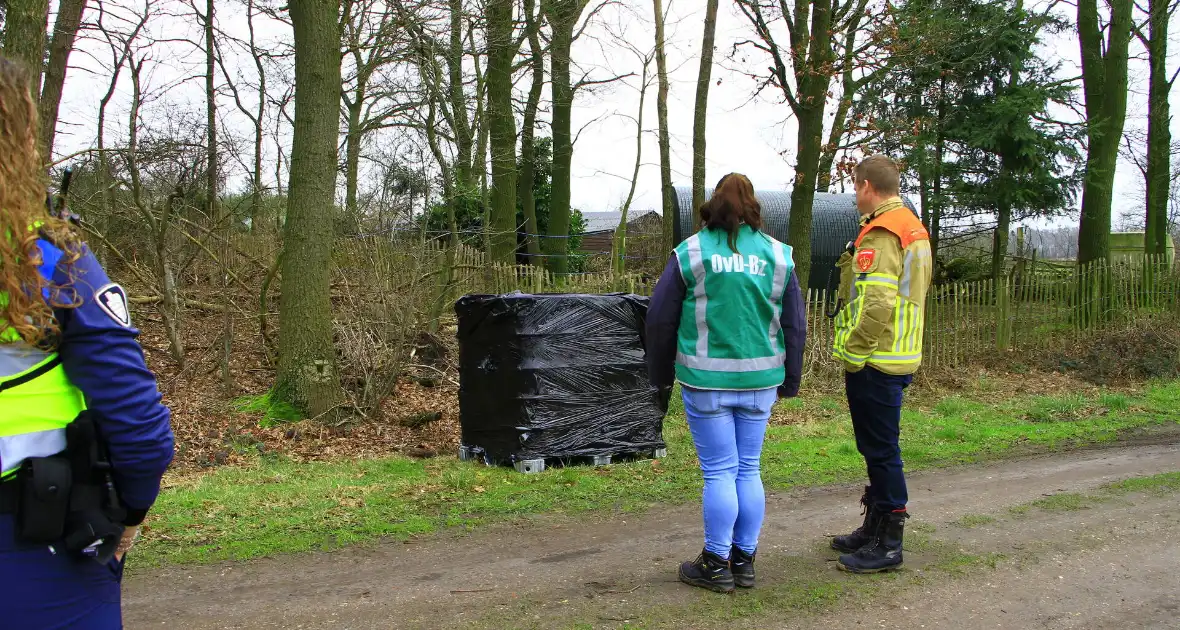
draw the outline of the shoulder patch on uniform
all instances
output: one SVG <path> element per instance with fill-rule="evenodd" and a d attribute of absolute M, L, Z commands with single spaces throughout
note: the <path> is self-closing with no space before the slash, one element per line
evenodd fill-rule
<path fill-rule="evenodd" d="M 120 285 L 112 283 L 104 286 L 95 292 L 95 301 L 105 314 L 121 326 L 127 328 L 131 327 L 130 315 L 126 293 Z"/>
<path fill-rule="evenodd" d="M 858 269 L 862 272 L 867 272 L 871 270 L 875 261 L 875 257 L 876 253 L 874 249 L 860 249 L 856 255 L 856 262 Z"/>

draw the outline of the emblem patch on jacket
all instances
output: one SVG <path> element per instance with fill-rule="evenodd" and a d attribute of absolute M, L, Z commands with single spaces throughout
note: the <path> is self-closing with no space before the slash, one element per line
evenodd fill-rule
<path fill-rule="evenodd" d="M 863 249 L 858 252 L 856 258 L 857 267 L 862 272 L 868 272 L 872 267 L 875 260 L 875 250 L 871 249 Z"/>
<path fill-rule="evenodd" d="M 102 311 L 122 327 L 129 328 L 131 324 L 127 299 L 124 289 L 117 284 L 109 284 L 96 291 L 95 296 L 96 302 Z"/>

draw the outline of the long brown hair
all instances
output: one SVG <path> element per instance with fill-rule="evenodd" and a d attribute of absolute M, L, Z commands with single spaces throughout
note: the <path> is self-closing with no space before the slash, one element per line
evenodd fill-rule
<path fill-rule="evenodd" d="M 723 229 L 728 233 L 728 244 L 731 250 L 736 251 L 736 242 L 740 226 L 744 223 L 757 231 L 761 230 L 762 225 L 760 204 L 756 198 L 752 184 L 746 176 L 738 173 L 729 173 L 719 180 L 710 199 L 700 207 L 701 226 L 706 230 Z"/>
<path fill-rule="evenodd" d="M 64 250 L 66 263 L 75 262 L 81 250 L 67 223 L 51 217 L 46 208 L 46 178 L 38 146 L 37 107 L 32 97 L 30 75 L 21 67 L 0 55 L 0 332 L 10 327 L 27 343 L 35 346 L 57 334 L 58 328 L 51 306 L 44 300 L 43 293 L 47 288 L 55 301 L 61 297 L 60 287 L 51 286 L 38 270 L 43 260 L 36 241 L 43 234 Z M 0 343 L 15 341 L 0 335 Z M 74 304 L 54 304 L 53 306 L 68 307 Z"/>

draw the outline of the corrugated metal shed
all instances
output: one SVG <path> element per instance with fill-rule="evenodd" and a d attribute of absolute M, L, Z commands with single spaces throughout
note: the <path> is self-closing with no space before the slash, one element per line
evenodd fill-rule
<path fill-rule="evenodd" d="M 849 241 L 854 240 L 859 230 L 859 213 L 855 208 L 855 194 L 816 193 L 814 202 L 811 238 L 812 256 L 812 266 L 807 285 L 818 289 L 828 285 L 830 274 L 834 285 L 836 278 L 830 272 Z M 791 203 L 789 191 L 755 191 L 762 208 L 764 230 L 773 237 L 787 244 L 792 244 L 787 237 Z M 692 205 L 691 187 L 676 187 L 677 215 L 674 225 L 674 238 L 677 244 L 696 231 L 697 215 Z M 902 198 L 912 211 L 914 207 L 910 200 Z M 710 187 L 706 192 L 706 198 L 713 194 Z"/>
<path fill-rule="evenodd" d="M 584 234 L 588 235 L 598 232 L 613 232 L 617 227 L 623 213 L 616 211 L 611 212 L 583 212 L 582 216 L 585 222 L 585 227 Z M 657 214 L 653 211 L 649 211 L 633 212 L 629 214 L 628 220 L 629 226 L 636 223 L 649 214 Z"/>

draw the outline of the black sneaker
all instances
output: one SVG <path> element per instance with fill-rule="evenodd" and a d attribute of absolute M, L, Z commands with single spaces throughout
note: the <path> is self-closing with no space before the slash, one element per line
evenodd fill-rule
<path fill-rule="evenodd" d="M 834 537 L 831 542 L 831 547 L 835 550 L 848 554 L 853 553 L 873 541 L 881 514 L 871 503 L 871 488 L 866 486 L 860 501 L 862 505 L 862 513 L 865 518 L 861 526 L 848 535 Z"/>
<path fill-rule="evenodd" d="M 678 573 L 680 581 L 690 585 L 721 593 L 732 593 L 735 589 L 735 582 L 734 577 L 729 567 L 729 561 L 707 551 L 703 550 L 695 561 L 687 562 L 680 565 Z"/>
<path fill-rule="evenodd" d="M 850 554 L 840 556 L 838 563 L 841 569 L 857 574 L 876 573 L 896 569 L 902 565 L 903 559 L 902 550 L 903 546 L 904 524 L 909 515 L 903 510 L 884 514 L 880 519 L 876 535 L 871 543 Z"/>
<path fill-rule="evenodd" d="M 730 569 L 732 573 L 735 585 L 741 588 L 753 588 L 755 585 L 755 573 L 754 566 L 755 554 L 747 554 L 735 545 L 731 548 L 730 561 Z"/>

